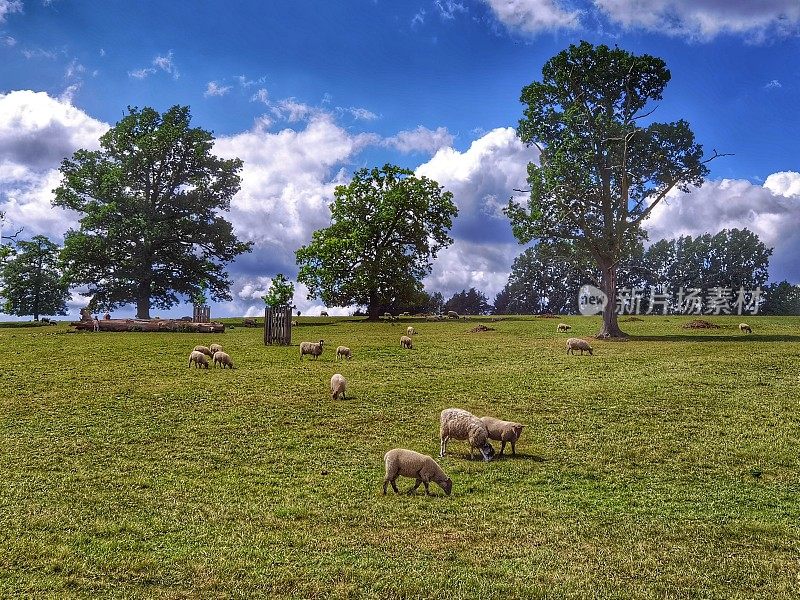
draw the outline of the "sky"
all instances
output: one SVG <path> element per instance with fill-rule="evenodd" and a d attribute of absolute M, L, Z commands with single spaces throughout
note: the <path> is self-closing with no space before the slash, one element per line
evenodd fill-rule
<path fill-rule="evenodd" d="M 772 248 L 771 279 L 800 281 L 800 0 L 340 0 L 139 1 L 105 0 L 0 0 L 0 211 L 5 211 L 4 234 L 23 228 L 22 238 L 43 234 L 60 243 L 66 230 L 77 227 L 79 214 L 51 207 L 52 189 L 59 184 L 59 162 L 79 148 L 97 149 L 99 136 L 123 116 L 129 106 L 150 106 L 162 111 L 175 104 L 190 105 L 194 124 L 215 132 L 215 154 L 243 159 L 242 186 L 227 214 L 240 238 L 254 242 L 253 250 L 230 265 L 233 301 L 213 304 L 212 317 L 261 314 L 262 296 L 276 272 L 295 277 L 294 251 L 329 221 L 333 190 L 359 168 L 394 163 L 434 179 L 453 194 L 459 211 L 451 233 L 455 243 L 439 255 L 425 288 L 446 296 L 475 285 L 491 299 L 505 284 L 514 258 L 525 249 L 517 244 L 501 209 L 525 184 L 526 166 L 538 153 L 519 142 L 514 130 L 522 114 L 521 87 L 541 78 L 541 68 L 550 57 L 582 40 L 662 57 L 673 75 L 652 118 L 663 122 L 686 118 L 706 152 L 731 153 L 710 163 L 711 174 L 700 188 L 672 194 L 645 224 L 651 240 L 747 226 Z M 324 307 L 299 285 L 294 301 L 304 314 L 316 314 Z M 73 316 L 87 300 L 76 292 L 70 307 Z M 187 306 L 153 314 L 187 315 Z M 327 307 L 331 314 L 347 314 L 351 307 Z M 115 311 L 115 316 L 133 316 L 133 306 Z"/>

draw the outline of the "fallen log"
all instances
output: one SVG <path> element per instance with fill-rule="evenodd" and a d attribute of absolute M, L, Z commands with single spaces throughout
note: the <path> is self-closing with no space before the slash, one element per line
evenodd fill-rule
<path fill-rule="evenodd" d="M 175 332 L 198 333 L 225 333 L 225 324 L 218 322 L 203 323 L 182 321 L 178 319 L 154 319 L 150 320 L 138 319 L 105 319 L 98 321 L 100 331 L 123 332 Z M 93 331 L 93 321 L 83 320 L 69 323 L 79 331 Z"/>

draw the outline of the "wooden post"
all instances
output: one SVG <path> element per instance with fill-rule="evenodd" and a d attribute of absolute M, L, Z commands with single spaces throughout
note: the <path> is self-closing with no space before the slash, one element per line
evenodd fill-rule
<path fill-rule="evenodd" d="M 210 306 L 206 305 L 193 305 L 193 322 L 200 323 L 206 323 L 210 322 Z"/>

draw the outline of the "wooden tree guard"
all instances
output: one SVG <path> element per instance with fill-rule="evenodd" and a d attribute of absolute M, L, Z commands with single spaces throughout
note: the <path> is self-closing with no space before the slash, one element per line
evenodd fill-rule
<path fill-rule="evenodd" d="M 277 344 L 282 345 L 291 345 L 291 324 L 292 310 L 291 306 L 269 307 L 265 307 L 264 334 L 264 344 L 267 345 Z"/>
<path fill-rule="evenodd" d="M 198 323 L 206 323 L 210 322 L 210 307 L 207 305 L 193 305 L 193 322 Z"/>

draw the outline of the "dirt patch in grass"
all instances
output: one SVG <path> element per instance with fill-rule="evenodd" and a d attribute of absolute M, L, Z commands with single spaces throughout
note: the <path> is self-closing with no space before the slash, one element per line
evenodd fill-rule
<path fill-rule="evenodd" d="M 493 331 L 496 329 L 481 324 L 469 330 L 468 332 L 473 333 L 484 332 L 489 331 Z"/>
<path fill-rule="evenodd" d="M 688 329 L 712 329 L 719 328 L 719 325 L 717 325 L 705 320 L 693 320 L 683 325 L 683 328 Z"/>

